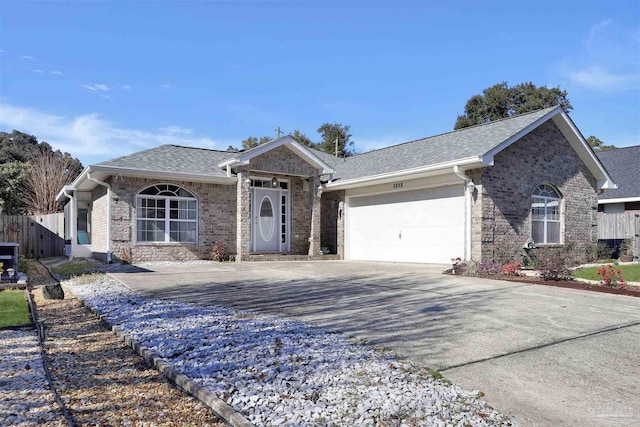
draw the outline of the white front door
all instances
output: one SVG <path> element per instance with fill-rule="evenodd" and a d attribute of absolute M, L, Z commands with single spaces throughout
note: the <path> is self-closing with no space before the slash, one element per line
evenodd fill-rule
<path fill-rule="evenodd" d="M 257 252 L 276 252 L 280 251 L 280 227 L 281 221 L 279 197 L 279 189 L 253 188 L 252 221 L 252 228 L 253 250 Z"/>

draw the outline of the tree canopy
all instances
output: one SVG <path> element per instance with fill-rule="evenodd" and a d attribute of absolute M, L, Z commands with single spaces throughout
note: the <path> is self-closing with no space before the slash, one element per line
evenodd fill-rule
<path fill-rule="evenodd" d="M 586 140 L 592 148 L 596 151 L 604 151 L 616 149 L 617 147 L 613 145 L 605 145 L 605 143 L 598 138 L 592 135 L 586 139 Z"/>
<path fill-rule="evenodd" d="M 558 87 L 550 88 L 543 86 L 538 87 L 531 82 L 523 83 L 510 87 L 505 81 L 484 89 L 482 94 L 473 95 L 466 103 L 463 115 L 458 115 L 453 129 L 458 129 L 481 124 L 553 106 L 560 105 L 567 113 L 573 109 L 568 99 L 567 92 L 562 90 Z"/>
<path fill-rule="evenodd" d="M 319 142 L 313 142 L 308 136 L 296 129 L 290 136 L 302 145 L 322 151 L 331 154 L 336 154 L 336 139 L 338 143 L 337 151 L 339 157 L 346 157 L 355 154 L 353 147 L 354 142 L 350 139 L 352 135 L 349 132 L 350 126 L 337 123 L 324 123 L 317 130 L 321 138 Z M 241 150 L 247 150 L 272 140 L 273 138 L 266 136 L 259 138 L 251 136 L 241 142 L 242 146 Z M 236 152 L 240 150 L 232 146 L 228 146 L 227 151 Z"/>
<path fill-rule="evenodd" d="M 0 206 L 5 214 L 50 213 L 57 211 L 57 206 L 50 201 L 64 185 L 72 181 L 82 171 L 83 167 L 80 161 L 69 154 L 54 150 L 46 141 L 39 142 L 35 136 L 15 130 L 11 133 L 0 132 Z M 36 195 L 33 188 L 37 186 L 48 189 L 47 193 L 41 191 Z"/>
<path fill-rule="evenodd" d="M 321 136 L 321 141 L 316 144 L 314 148 L 329 154 L 336 154 L 340 157 L 347 157 L 355 154 L 353 147 L 354 143 L 350 139 L 352 135 L 349 132 L 351 126 L 337 123 L 326 123 L 319 127 L 317 131 Z"/>

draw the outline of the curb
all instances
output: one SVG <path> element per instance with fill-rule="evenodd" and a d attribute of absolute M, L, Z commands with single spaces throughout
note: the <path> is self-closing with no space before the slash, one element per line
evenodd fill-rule
<path fill-rule="evenodd" d="M 77 299 L 95 315 L 100 320 L 110 327 L 113 333 L 121 339 L 150 365 L 153 366 L 169 380 L 181 389 L 196 398 L 213 411 L 216 416 L 217 416 L 230 427 L 255 427 L 248 420 L 229 405 L 206 388 L 198 384 L 190 378 L 185 375 L 178 372 L 166 361 L 149 349 L 143 346 L 138 342 L 128 336 L 117 327 L 112 325 L 99 313 L 91 307 L 82 299 L 74 295 Z"/>

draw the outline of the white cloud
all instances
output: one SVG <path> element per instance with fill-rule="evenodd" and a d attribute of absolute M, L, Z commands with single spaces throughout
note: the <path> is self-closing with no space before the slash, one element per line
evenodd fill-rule
<path fill-rule="evenodd" d="M 594 65 L 579 71 L 570 72 L 568 77 L 575 83 L 586 88 L 604 91 L 618 91 L 635 90 L 640 87 L 640 75 L 636 74 L 616 74 L 604 69 L 597 65 Z"/>
<path fill-rule="evenodd" d="M 34 72 L 40 74 L 44 73 L 43 72 L 42 70 L 38 69 L 33 69 Z"/>
<path fill-rule="evenodd" d="M 81 87 L 91 92 L 106 92 L 110 90 L 108 86 L 104 84 L 98 84 L 88 85 L 80 84 Z M 104 94 L 103 97 L 105 97 Z"/>
<path fill-rule="evenodd" d="M 640 45 L 637 35 L 637 31 L 621 25 L 617 25 L 612 19 L 605 19 L 592 26 L 585 37 L 584 47 L 575 58 L 565 58 L 565 64 L 572 64 L 563 66 L 562 72 L 573 84 L 586 89 L 604 92 L 615 92 L 637 90 L 640 86 Z"/>
<path fill-rule="evenodd" d="M 160 89 L 167 90 L 165 89 L 169 89 L 175 86 L 172 84 L 162 84 L 161 86 L 160 84 Z"/>
<path fill-rule="evenodd" d="M 131 86 L 129 85 L 122 85 L 121 88 L 123 90 L 131 90 Z"/>
<path fill-rule="evenodd" d="M 60 71 L 54 70 L 55 71 L 51 71 L 51 74 L 61 76 L 65 75 Z"/>
<path fill-rule="evenodd" d="M 86 165 L 95 163 L 164 144 L 171 144 L 224 150 L 230 144 L 237 144 L 237 141 L 214 140 L 209 138 L 193 136 L 190 130 L 177 126 L 169 126 L 156 131 L 150 131 L 121 127 L 103 118 L 98 113 L 89 113 L 74 117 L 56 115 L 34 109 L 21 107 L 0 102 L 0 127 L 7 131 L 15 129 L 34 135 L 41 141 L 46 141 L 55 148 L 79 158 Z"/>
<path fill-rule="evenodd" d="M 25 60 L 31 61 L 35 61 L 37 59 L 33 57 L 28 55 L 22 55 L 21 58 Z"/>
<path fill-rule="evenodd" d="M 172 134 L 179 134 L 188 135 L 192 134 L 192 130 L 178 126 L 167 126 L 169 127 L 164 127 L 160 128 L 161 131 L 165 133 Z"/>

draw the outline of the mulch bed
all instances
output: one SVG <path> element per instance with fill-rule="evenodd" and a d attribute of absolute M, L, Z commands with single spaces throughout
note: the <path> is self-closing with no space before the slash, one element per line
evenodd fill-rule
<path fill-rule="evenodd" d="M 495 276 L 483 276 L 481 277 L 496 280 L 500 280 L 525 283 L 548 286 L 584 290 L 603 293 L 623 295 L 636 297 L 640 297 L 640 287 L 631 285 L 625 285 L 625 289 L 608 287 L 602 285 L 589 283 L 578 281 L 561 281 L 543 280 L 538 277 L 526 276 L 504 276 L 499 275 Z M 446 270 L 444 274 L 451 274 L 451 270 Z"/>

